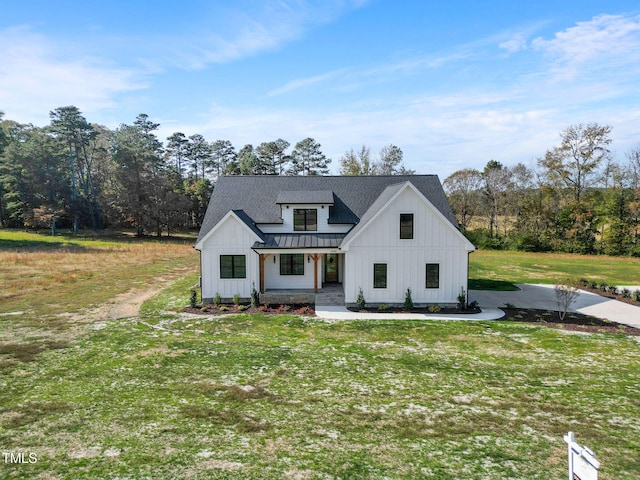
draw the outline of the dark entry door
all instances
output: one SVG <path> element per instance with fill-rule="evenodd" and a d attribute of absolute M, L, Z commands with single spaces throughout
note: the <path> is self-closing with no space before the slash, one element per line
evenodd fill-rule
<path fill-rule="evenodd" d="M 338 273 L 338 254 L 327 254 L 325 261 L 325 283 L 337 283 L 339 278 Z"/>

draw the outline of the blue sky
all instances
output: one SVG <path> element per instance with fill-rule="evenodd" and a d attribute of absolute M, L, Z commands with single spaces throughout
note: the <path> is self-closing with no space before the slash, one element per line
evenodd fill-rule
<path fill-rule="evenodd" d="M 594 122 L 611 125 L 615 158 L 623 162 L 626 153 L 640 143 L 640 5 L 630 1 L 448 1 L 338 0 L 118 1 L 23 1 L 4 4 L 0 21 L 0 108 L 8 119 L 39 125 L 49 124 L 48 111 L 60 106 L 77 105 L 89 121 L 114 128 L 144 112 L 161 125 L 159 135 L 163 140 L 173 132 L 202 133 L 208 140 L 229 139 L 237 147 L 283 138 L 293 144 L 309 135 L 321 143 L 337 174 L 341 154 L 367 144 L 375 156 L 384 145 L 394 144 L 403 148 L 406 165 L 420 173 L 436 173 L 443 179 L 457 169 L 468 167 L 482 168 L 492 158 L 508 166 L 520 162 L 530 165 L 559 142 L 559 132 L 571 124 Z"/>

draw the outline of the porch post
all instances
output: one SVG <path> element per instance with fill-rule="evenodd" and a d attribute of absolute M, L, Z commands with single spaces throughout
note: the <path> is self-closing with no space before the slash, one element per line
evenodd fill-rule
<path fill-rule="evenodd" d="M 310 255 L 314 262 L 314 293 L 318 293 L 318 260 L 324 256 L 326 254 L 312 254 L 314 255 Z"/>
<path fill-rule="evenodd" d="M 264 293 L 264 265 L 266 257 L 267 256 L 263 254 L 259 254 L 259 289 L 260 293 Z"/>

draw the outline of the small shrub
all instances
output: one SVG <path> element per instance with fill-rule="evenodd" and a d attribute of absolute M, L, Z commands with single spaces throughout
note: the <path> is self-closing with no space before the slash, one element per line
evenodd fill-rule
<path fill-rule="evenodd" d="M 201 309 L 202 312 L 205 313 L 209 311 L 208 307 L 204 306 Z"/>
<path fill-rule="evenodd" d="M 620 294 L 623 298 L 627 298 L 627 299 L 631 297 L 631 293 L 629 289 L 625 288 L 623 288 L 620 293 Z"/>
<path fill-rule="evenodd" d="M 411 290 L 412 289 L 408 288 L 405 295 L 405 299 L 403 305 L 403 309 L 408 311 L 414 308 L 414 305 L 411 294 Z"/>
<path fill-rule="evenodd" d="M 360 310 L 364 310 L 366 307 L 366 302 L 363 293 L 362 288 L 360 288 L 359 291 L 356 302 L 357 305 Z"/>
<path fill-rule="evenodd" d="M 305 315 L 309 313 L 310 309 L 308 306 L 304 306 L 299 308 L 293 312 L 299 315 Z"/>
<path fill-rule="evenodd" d="M 460 293 L 457 297 L 457 305 L 460 310 L 465 310 L 467 305 L 466 300 L 467 300 L 466 293 L 463 287 L 461 287 Z"/>
<path fill-rule="evenodd" d="M 631 295 L 631 297 L 634 301 L 639 302 L 640 302 L 640 290 L 635 290 Z"/>
<path fill-rule="evenodd" d="M 589 288 L 592 289 L 596 289 L 597 287 L 597 283 L 595 281 L 591 280 L 589 280 L 586 285 L 588 289 Z"/>
<path fill-rule="evenodd" d="M 607 292 L 611 294 L 616 295 L 618 294 L 618 288 L 615 286 L 611 285 L 607 287 Z"/>
<path fill-rule="evenodd" d="M 190 306 L 193 308 L 195 308 L 197 304 L 197 293 L 195 289 L 192 289 L 190 292 Z"/>
<path fill-rule="evenodd" d="M 262 305 L 258 307 L 258 310 L 261 312 L 266 312 L 268 309 L 268 305 L 266 304 L 264 305 Z"/>
<path fill-rule="evenodd" d="M 601 282 L 598 287 L 600 291 L 605 292 L 606 292 L 608 288 L 608 284 L 605 282 Z"/>
<path fill-rule="evenodd" d="M 428 307 L 428 311 L 431 313 L 437 313 L 441 311 L 441 307 L 438 305 L 431 305 Z"/>
<path fill-rule="evenodd" d="M 236 294 L 233 295 L 233 301 L 234 305 L 239 305 L 240 301 L 240 295 L 236 293 Z"/>
<path fill-rule="evenodd" d="M 468 304 L 468 308 L 477 309 L 479 305 L 477 301 L 475 300 Z"/>
<path fill-rule="evenodd" d="M 252 283 L 251 300 L 251 304 L 250 302 L 251 307 L 256 308 L 259 304 L 259 293 L 256 289 L 255 287 L 255 283 Z"/>
<path fill-rule="evenodd" d="M 383 312 L 387 311 L 389 310 L 389 306 L 386 304 L 380 304 L 377 309 L 378 311 Z"/>
<path fill-rule="evenodd" d="M 287 305 L 280 305 L 277 309 L 277 313 L 288 312 L 291 310 L 291 306 Z"/>
<path fill-rule="evenodd" d="M 244 305 L 236 305 L 237 312 L 238 311 L 244 311 L 247 307 Z"/>
<path fill-rule="evenodd" d="M 222 305 L 219 307 L 219 311 L 224 312 L 228 311 L 228 307 L 224 305 Z"/>
<path fill-rule="evenodd" d="M 217 306 L 219 306 L 222 302 L 220 294 L 217 291 L 213 299 L 213 304 Z"/>
<path fill-rule="evenodd" d="M 566 279 L 555 286 L 555 291 L 556 299 L 559 309 L 558 314 L 561 322 L 563 321 L 570 307 L 577 299 L 579 295 L 579 284 L 576 280 L 570 279 Z"/>

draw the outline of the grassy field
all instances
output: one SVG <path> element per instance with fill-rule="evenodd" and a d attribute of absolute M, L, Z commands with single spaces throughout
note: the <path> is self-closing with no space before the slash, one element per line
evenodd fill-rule
<path fill-rule="evenodd" d="M 640 285 L 640 258 L 597 256 L 589 256 L 572 254 L 534 253 L 511 251 L 480 250 L 471 254 L 469 275 L 470 279 L 470 288 L 507 289 L 509 283 L 553 284 L 557 281 L 568 278 L 583 278 L 600 282 L 604 281 L 611 285 Z"/>
<path fill-rule="evenodd" d="M 567 477 L 566 446 L 561 437 L 569 431 L 598 454 L 601 479 L 634 479 L 640 470 L 640 345 L 635 338 L 620 335 L 576 334 L 515 322 L 422 322 L 394 321 L 329 323 L 292 316 L 249 315 L 221 318 L 180 314 L 197 276 L 197 256 L 188 245 L 122 241 L 104 246 L 99 239 L 85 239 L 82 247 L 27 245 L 20 248 L 57 255 L 66 249 L 72 263 L 89 248 L 102 254 L 100 261 L 115 279 L 101 279 L 111 295 L 152 283 L 156 275 L 165 276 L 167 288 L 144 304 L 139 317 L 106 321 L 90 317 L 89 296 L 67 297 L 70 285 L 52 280 L 47 290 L 35 285 L 37 296 L 59 295 L 61 299 L 50 313 L 43 298 L 31 307 L 28 283 L 23 299 L 0 309 L 0 350 L 0 450 L 37 455 L 37 463 L 11 464 L 0 462 L 0 479 L 171 479 L 176 478 L 265 479 L 421 479 L 543 479 Z M 77 276 L 70 286 L 77 289 L 100 288 L 100 265 L 93 276 Z M 14 279 L 21 262 L 7 267 L 0 263 L 1 274 Z M 47 275 L 49 261 L 30 266 L 34 276 Z M 15 252 L 15 248 L 0 245 L 0 256 Z M 74 305 L 76 316 L 64 313 L 65 303 Z M 157 259 L 148 266 L 140 263 L 143 258 Z M 7 316 L 19 307 L 27 313 Z"/>

